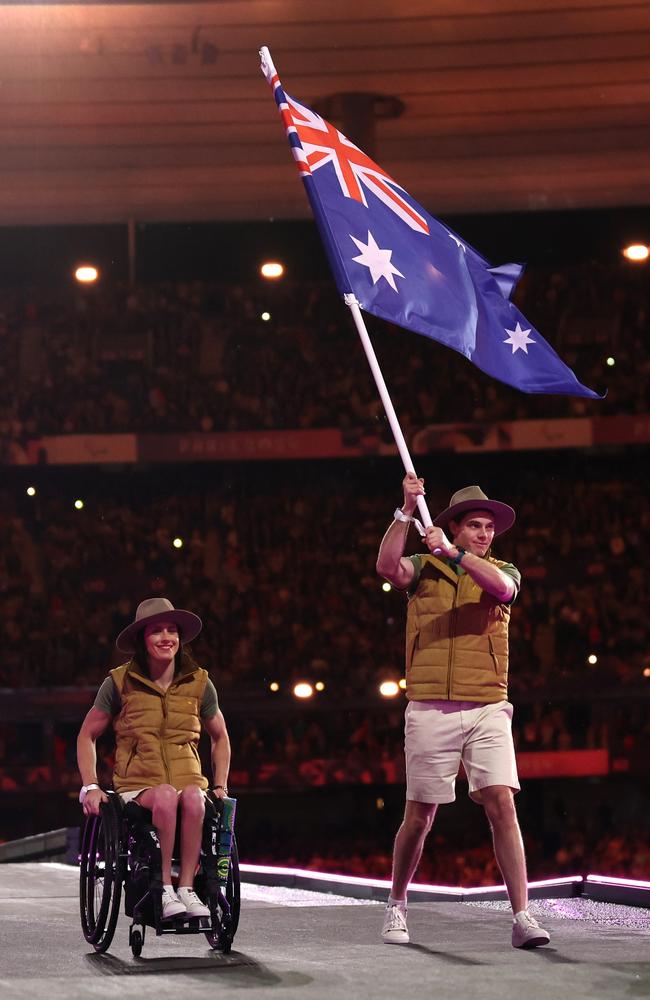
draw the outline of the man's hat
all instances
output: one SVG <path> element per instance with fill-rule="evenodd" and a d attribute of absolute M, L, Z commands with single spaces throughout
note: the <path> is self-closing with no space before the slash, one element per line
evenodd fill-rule
<path fill-rule="evenodd" d="M 125 628 L 118 636 L 116 642 L 117 647 L 123 652 L 131 654 L 135 652 L 135 642 L 137 634 L 146 626 L 157 621 L 170 621 L 178 625 L 182 644 L 191 642 L 200 632 L 202 628 L 202 620 L 195 614 L 188 611 L 174 608 L 170 601 L 165 598 L 151 598 L 140 603 L 137 608 L 134 622 Z"/>
<path fill-rule="evenodd" d="M 438 515 L 433 521 L 434 525 L 446 528 L 450 520 L 457 520 L 464 514 L 470 511 L 487 510 L 493 515 L 495 526 L 495 536 L 511 528 L 516 516 L 514 509 L 502 502 L 489 499 L 479 486 L 470 486 L 457 491 L 451 498 L 449 506 Z"/>

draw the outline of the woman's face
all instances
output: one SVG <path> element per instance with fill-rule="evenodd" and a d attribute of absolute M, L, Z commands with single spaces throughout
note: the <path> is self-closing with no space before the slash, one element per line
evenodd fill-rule
<path fill-rule="evenodd" d="M 145 627 L 144 634 L 145 647 L 149 660 L 160 665 L 166 664 L 173 660 L 179 648 L 180 640 L 177 625 L 172 622 L 160 621 Z"/>

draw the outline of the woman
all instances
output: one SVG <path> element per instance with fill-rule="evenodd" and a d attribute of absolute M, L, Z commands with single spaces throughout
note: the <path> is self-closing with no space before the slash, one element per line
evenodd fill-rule
<path fill-rule="evenodd" d="M 82 725 L 77 742 L 78 765 L 83 784 L 79 798 L 86 816 L 96 815 L 107 796 L 98 785 L 96 770 L 96 739 L 113 723 L 116 739 L 116 750 L 113 786 L 124 802 L 134 800 L 150 810 L 160 839 L 163 885 L 162 918 L 209 916 L 209 910 L 192 889 L 199 856 L 204 813 L 204 796 L 209 784 L 202 772 L 197 748 L 202 724 L 211 738 L 214 793 L 221 798 L 228 794 L 226 785 L 230 759 L 230 746 L 224 718 L 218 707 L 216 691 L 205 670 L 198 667 L 184 646 L 197 636 L 203 627 L 199 617 L 188 611 L 174 609 L 166 598 L 154 598 L 143 601 L 137 608 L 135 619 L 117 638 L 116 647 L 133 657 L 126 663 L 110 671 Z M 171 863 L 179 805 L 181 816 L 181 852 L 178 894 L 172 886 Z"/>

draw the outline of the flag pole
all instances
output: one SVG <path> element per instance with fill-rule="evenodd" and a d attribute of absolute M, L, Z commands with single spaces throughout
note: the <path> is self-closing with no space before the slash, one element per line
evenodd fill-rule
<path fill-rule="evenodd" d="M 360 309 L 358 301 L 353 293 L 346 293 L 344 297 L 344 302 L 349 308 L 363 347 L 389 422 L 396 444 L 406 472 L 411 472 L 415 474 L 414 466 L 383 376 Z M 419 496 L 416 502 L 425 528 L 432 526 L 432 521 L 424 496 Z"/>

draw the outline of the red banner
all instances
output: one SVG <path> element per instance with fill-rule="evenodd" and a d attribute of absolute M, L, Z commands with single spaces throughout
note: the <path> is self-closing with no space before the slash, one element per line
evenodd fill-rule
<path fill-rule="evenodd" d="M 330 428 L 326 429 L 204 433 L 61 435 L 21 441 L 3 440 L 2 465 L 59 465 L 157 462 L 161 463 L 340 458 L 396 454 L 396 447 L 375 434 Z M 613 417 L 433 425 L 420 428 L 412 434 L 410 443 L 413 455 L 420 456 L 442 451 L 461 453 L 597 447 L 601 445 L 650 444 L 650 416 L 621 416 Z"/>

